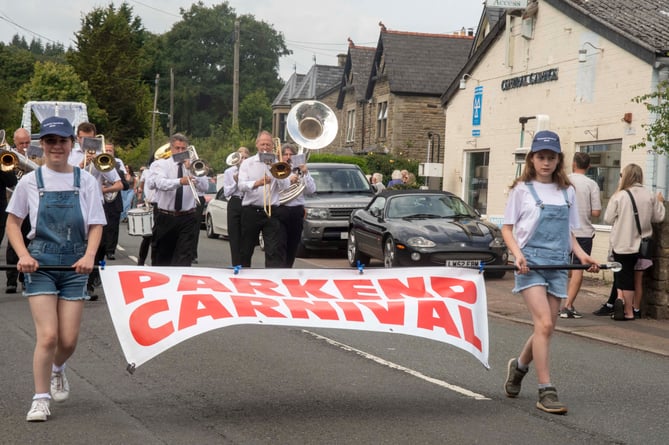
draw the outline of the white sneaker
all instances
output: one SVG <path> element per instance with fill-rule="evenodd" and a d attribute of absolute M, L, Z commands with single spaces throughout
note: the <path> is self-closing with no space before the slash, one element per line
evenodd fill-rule
<path fill-rule="evenodd" d="M 62 402 L 66 400 L 69 396 L 69 392 L 70 390 L 68 381 L 65 374 L 64 370 L 60 372 L 52 372 L 51 377 L 51 381 L 50 385 L 51 395 L 52 399 L 57 402 Z"/>
<path fill-rule="evenodd" d="M 47 398 L 40 398 L 32 401 L 32 404 L 30 409 L 26 416 L 26 420 L 30 422 L 42 421 L 46 421 L 48 416 L 50 413 L 49 406 L 51 401 Z"/>

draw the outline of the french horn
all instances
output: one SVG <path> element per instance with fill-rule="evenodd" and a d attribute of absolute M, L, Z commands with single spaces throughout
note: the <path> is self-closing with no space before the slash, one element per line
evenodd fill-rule
<path fill-rule="evenodd" d="M 289 112 L 287 117 L 286 128 L 292 140 L 299 145 L 305 156 L 305 163 L 309 150 L 318 150 L 332 143 L 337 134 L 338 126 L 336 116 L 332 109 L 322 102 L 311 100 L 297 103 Z M 282 191 L 279 196 L 279 204 L 284 204 L 301 195 L 305 187 L 304 179 L 301 174 L 298 181 Z"/>

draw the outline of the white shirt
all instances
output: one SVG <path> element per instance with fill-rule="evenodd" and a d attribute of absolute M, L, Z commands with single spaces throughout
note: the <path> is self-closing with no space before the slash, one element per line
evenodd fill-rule
<path fill-rule="evenodd" d="M 174 211 L 174 202 L 177 188 L 184 187 L 183 194 L 182 207 L 181 211 L 187 211 L 196 208 L 195 198 L 190 190 L 188 185 L 181 186 L 178 176 L 178 172 L 179 164 L 175 162 L 172 158 L 155 160 L 151 165 L 149 180 L 144 184 L 156 190 L 153 201 L 157 203 L 159 209 L 170 211 Z M 208 189 L 208 180 L 206 176 L 199 177 L 190 177 L 197 191 L 205 193 Z M 188 176 L 190 172 L 184 167 L 183 176 Z"/>
<path fill-rule="evenodd" d="M 575 237 L 592 238 L 595 233 L 595 230 L 592 224 L 592 211 L 601 210 L 602 208 L 600 197 L 600 190 L 598 185 L 595 181 L 580 173 L 573 173 L 568 176 L 575 190 L 576 201 L 579 212 L 579 224 L 580 228 L 574 231 Z"/>
<path fill-rule="evenodd" d="M 503 224 L 514 226 L 515 237 L 519 247 L 523 249 L 537 228 L 541 210 L 525 183 L 520 181 L 510 192 L 505 210 Z M 545 204 L 562 206 L 566 205 L 564 194 L 555 183 L 540 183 L 536 181 L 531 181 L 539 198 Z M 571 231 L 579 226 L 577 206 L 575 202 L 575 191 L 571 185 L 567 190 L 567 199 L 570 205 L 569 214 L 569 223 Z"/>
<path fill-rule="evenodd" d="M 241 198 L 243 195 L 239 189 L 238 184 L 234 177 L 235 174 L 238 174 L 239 170 L 239 166 L 230 166 L 224 171 L 223 182 L 224 193 L 225 197 L 229 199 L 233 195 Z"/>
<path fill-rule="evenodd" d="M 244 195 L 242 205 L 265 206 L 265 204 L 274 206 L 279 205 L 279 195 L 280 191 L 288 187 L 290 183 L 288 178 L 282 179 L 273 178 L 267 182 L 266 186 L 261 186 L 254 189 L 253 185 L 256 180 L 262 179 L 265 174 L 271 175 L 270 166 L 260 161 L 257 154 L 245 160 L 242 164 L 239 171 L 238 184 L 239 189 Z"/>
<path fill-rule="evenodd" d="M 300 180 L 303 181 L 305 187 L 303 193 L 301 193 L 297 196 L 289 201 L 282 205 L 289 207 L 294 206 L 305 205 L 305 194 L 310 195 L 314 194 L 316 192 L 316 188 L 315 181 L 308 172 L 306 174 L 302 174 Z"/>
<path fill-rule="evenodd" d="M 23 176 L 17 185 L 7 207 L 6 211 L 22 219 L 29 215 L 31 226 L 31 230 L 28 235 L 28 239 L 34 239 L 36 231 L 37 220 L 39 205 L 39 195 L 36 178 L 36 171 L 31 171 Z M 103 198 L 100 187 L 95 179 L 85 171 L 81 171 L 79 199 L 87 237 L 89 226 L 98 224 L 107 225 L 102 203 Z M 73 173 L 62 173 L 56 172 L 45 166 L 42 169 L 45 191 L 65 191 L 74 190 L 73 183 Z"/>

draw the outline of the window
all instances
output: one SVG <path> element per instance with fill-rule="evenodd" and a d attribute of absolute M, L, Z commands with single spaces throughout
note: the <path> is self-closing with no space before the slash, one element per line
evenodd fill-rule
<path fill-rule="evenodd" d="M 346 140 L 347 143 L 354 142 L 355 138 L 355 109 L 348 110 L 347 115 Z"/>
<path fill-rule="evenodd" d="M 591 144 L 582 144 L 577 147 L 578 151 L 584 152 L 590 154 L 591 166 L 585 175 L 596 181 L 601 191 L 602 212 L 600 218 L 593 218 L 592 222 L 595 224 L 603 224 L 603 217 L 609 200 L 616 190 L 618 185 L 621 168 L 621 154 L 622 142 L 618 140 L 607 142 L 598 142 Z"/>
<path fill-rule="evenodd" d="M 466 159 L 466 169 L 465 198 L 466 202 L 481 214 L 487 214 L 488 176 L 489 151 L 473 151 L 465 153 Z"/>
<path fill-rule="evenodd" d="M 377 138 L 381 139 L 385 139 L 387 135 L 388 101 L 383 102 L 378 102 L 377 105 L 378 112 L 377 115 Z"/>
<path fill-rule="evenodd" d="M 283 141 L 289 140 L 288 139 L 288 137 L 286 129 L 286 125 L 287 113 L 279 113 L 278 116 L 278 129 L 277 134 L 279 138 Z"/>

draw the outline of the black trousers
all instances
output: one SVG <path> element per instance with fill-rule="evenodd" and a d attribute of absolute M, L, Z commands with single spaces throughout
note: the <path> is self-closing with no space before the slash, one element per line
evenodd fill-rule
<path fill-rule="evenodd" d="M 109 255 L 113 255 L 115 252 L 119 236 L 120 216 L 122 212 L 122 202 L 121 193 L 119 192 L 114 202 L 104 204 L 104 210 L 107 222 L 107 224 L 103 227 L 103 231 L 101 243 L 103 249 L 103 253 Z"/>
<path fill-rule="evenodd" d="M 301 239 L 304 222 L 304 205 L 288 206 L 283 205 L 278 208 L 277 214 L 281 223 L 282 229 L 284 236 L 286 253 L 284 267 L 288 268 L 292 268 L 296 257 L 296 253 Z"/>
<path fill-rule="evenodd" d="M 227 224 L 232 266 L 242 265 L 241 252 L 242 226 L 242 201 L 240 197 L 233 196 L 228 200 L 227 213 Z"/>
<path fill-rule="evenodd" d="M 276 214 L 277 207 L 272 207 L 272 215 L 270 218 L 265 212 L 262 206 L 242 206 L 242 213 L 241 259 L 242 267 L 251 267 L 251 263 L 253 252 L 258 241 L 259 234 L 262 232 L 265 246 L 265 268 L 279 268 L 283 267 L 285 260 L 285 245 L 282 241 L 282 237 L 281 224 Z"/>
<path fill-rule="evenodd" d="M 19 273 L 15 268 L 6 270 L 7 286 L 17 286 L 18 281 L 23 282 L 23 273 Z M 18 263 L 18 257 L 15 251 L 8 241 L 6 251 L 6 264 L 10 265 L 14 265 Z M 31 228 L 29 215 L 22 221 L 21 230 L 23 236 L 23 240 L 26 246 L 28 246 L 30 240 L 26 238 Z"/>
<path fill-rule="evenodd" d="M 190 267 L 193 259 L 193 246 L 195 242 L 195 233 L 192 226 L 200 223 L 195 212 L 189 214 L 176 216 L 162 213 L 159 209 L 155 215 L 152 239 L 152 266 L 181 266 Z"/>

